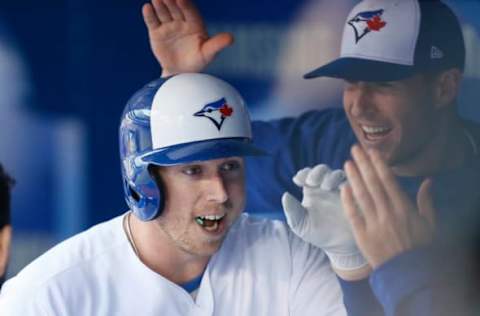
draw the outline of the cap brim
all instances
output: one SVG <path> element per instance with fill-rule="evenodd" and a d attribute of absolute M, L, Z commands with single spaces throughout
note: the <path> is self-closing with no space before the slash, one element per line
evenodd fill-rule
<path fill-rule="evenodd" d="M 412 76 L 418 72 L 413 66 L 402 65 L 357 58 L 344 57 L 338 59 L 323 66 L 304 75 L 304 79 L 308 79 L 320 77 L 328 77 L 359 81 L 395 81 L 407 78 Z"/>
<path fill-rule="evenodd" d="M 219 139 L 182 144 L 177 145 L 149 153 L 141 158 L 143 162 L 166 166 L 190 163 L 197 161 L 203 161 L 238 156 L 260 156 L 269 155 L 266 152 L 254 146 L 251 142 L 246 139 L 229 138 L 225 139 Z"/>

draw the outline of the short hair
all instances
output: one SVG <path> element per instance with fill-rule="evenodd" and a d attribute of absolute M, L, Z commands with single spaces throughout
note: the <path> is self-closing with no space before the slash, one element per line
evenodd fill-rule
<path fill-rule="evenodd" d="M 11 220 L 10 210 L 11 202 L 11 189 L 14 183 L 14 181 L 4 170 L 0 163 L 0 229 L 7 225 L 9 225 Z"/>

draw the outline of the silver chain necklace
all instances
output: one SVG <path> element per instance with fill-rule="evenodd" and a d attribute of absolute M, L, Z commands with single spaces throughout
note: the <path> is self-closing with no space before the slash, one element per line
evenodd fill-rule
<path fill-rule="evenodd" d="M 130 211 L 125 218 L 124 223 L 126 222 L 126 225 L 124 225 L 126 231 L 127 237 L 127 238 L 137 257 L 140 258 L 140 255 L 137 247 L 134 240 L 131 228 L 131 223 L 130 225 L 131 219 L 130 221 L 131 213 Z"/>

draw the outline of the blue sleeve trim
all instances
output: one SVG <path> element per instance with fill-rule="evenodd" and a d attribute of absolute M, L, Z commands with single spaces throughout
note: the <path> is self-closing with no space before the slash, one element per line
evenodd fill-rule
<path fill-rule="evenodd" d="M 349 316 L 370 316 L 383 315 L 383 309 L 381 305 L 380 305 L 371 289 L 369 284 L 368 279 L 357 281 L 346 281 L 338 277 L 342 289 L 344 304 L 346 309 Z"/>
<path fill-rule="evenodd" d="M 288 191 L 296 197 L 301 199 L 301 192 L 291 179 L 298 170 L 305 167 L 324 163 L 335 169 L 343 167 L 343 163 L 350 157 L 350 148 L 356 140 L 342 108 L 334 108 L 321 111 L 311 111 L 303 114 L 297 118 L 288 118 L 266 122 L 252 122 L 254 145 L 271 153 L 271 157 L 257 158 L 247 158 L 246 174 L 247 178 L 247 205 L 246 210 L 250 213 L 279 213 L 283 215 L 281 204 L 281 197 L 284 192 Z"/>
<path fill-rule="evenodd" d="M 373 271 L 370 277 L 370 283 L 375 295 L 382 305 L 385 311 L 387 316 L 394 315 L 400 308 L 400 304 L 407 298 L 415 293 L 417 293 L 422 289 L 428 288 L 432 283 L 433 277 L 435 274 L 433 267 L 435 267 L 432 254 L 426 248 L 418 248 L 420 249 L 411 250 L 388 261 Z M 425 296 L 425 292 L 423 298 L 422 306 L 416 307 L 422 309 L 427 307 L 429 295 Z"/>

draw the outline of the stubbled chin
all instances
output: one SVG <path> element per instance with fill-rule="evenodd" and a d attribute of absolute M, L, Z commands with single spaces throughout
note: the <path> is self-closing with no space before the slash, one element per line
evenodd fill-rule
<path fill-rule="evenodd" d="M 366 150 L 371 149 L 376 149 L 380 154 L 384 160 L 388 163 L 391 158 L 392 154 L 392 146 L 393 144 L 391 140 L 386 137 L 385 138 L 370 140 L 372 139 L 367 139 L 363 137 L 361 137 L 359 141 L 360 145 Z"/>

